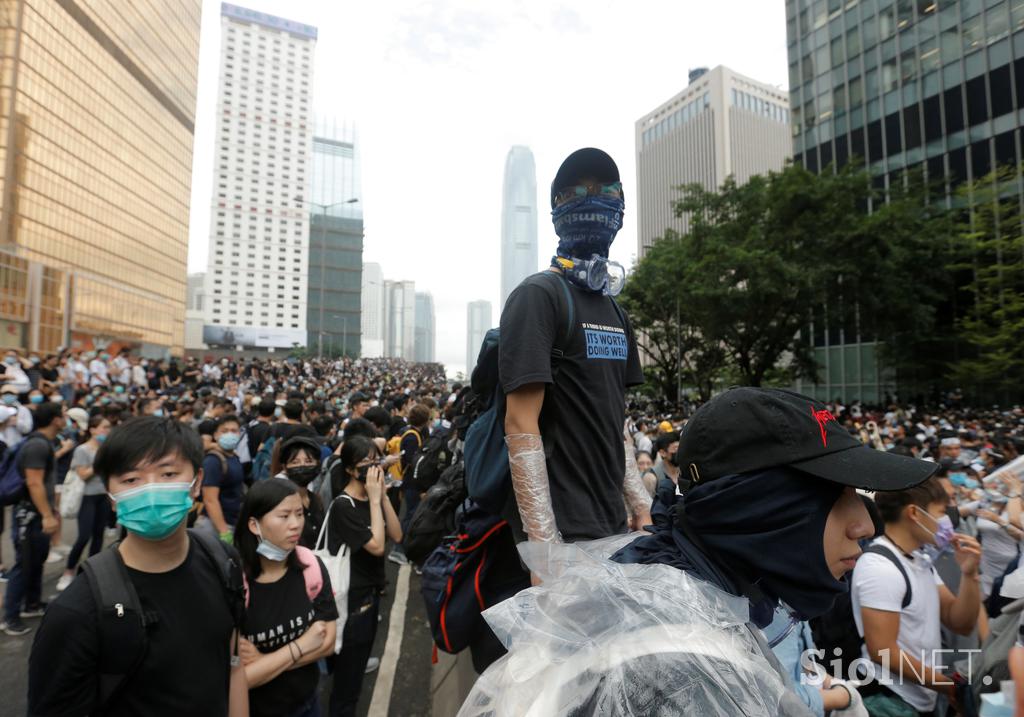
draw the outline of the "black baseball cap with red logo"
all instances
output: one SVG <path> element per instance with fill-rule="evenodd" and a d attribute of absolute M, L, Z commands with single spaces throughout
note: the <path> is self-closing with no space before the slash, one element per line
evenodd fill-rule
<path fill-rule="evenodd" d="M 725 476 L 752 472 L 778 466 L 788 466 L 832 482 L 873 491 L 897 491 L 916 486 L 940 470 L 937 464 L 881 451 L 864 445 L 840 425 L 824 404 L 791 390 L 737 387 L 720 394 L 698 409 L 683 429 L 677 454 L 677 464 L 687 469 L 694 486 Z"/>

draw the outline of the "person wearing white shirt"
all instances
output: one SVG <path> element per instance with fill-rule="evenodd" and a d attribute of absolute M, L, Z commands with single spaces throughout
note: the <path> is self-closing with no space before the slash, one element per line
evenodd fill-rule
<path fill-rule="evenodd" d="M 108 367 L 106 361 L 110 358 L 108 354 L 104 353 L 97 356 L 91 360 L 89 365 L 90 379 L 90 386 L 95 387 L 99 386 L 102 387 L 111 385 L 108 372 Z"/>
<path fill-rule="evenodd" d="M 124 349 L 111 361 L 112 369 L 112 377 L 114 381 L 127 387 L 131 382 L 131 364 L 128 357 L 129 352 L 128 349 Z"/>
<path fill-rule="evenodd" d="M 16 389 L 16 394 L 25 394 L 30 390 L 31 386 L 30 380 L 24 370 L 21 360 L 14 351 L 8 351 L 4 359 L 4 373 L 2 377 L 5 386 L 10 386 Z"/>
<path fill-rule="evenodd" d="M 4 412 L 7 417 L 3 422 L 0 431 L 0 437 L 9 449 L 21 443 L 25 436 L 32 432 L 33 424 L 32 415 L 28 408 L 21 404 L 18 400 L 18 390 L 9 384 L 0 388 L 0 405 L 15 412 L 14 413 Z"/>
<path fill-rule="evenodd" d="M 876 680 L 886 680 L 877 693 L 864 698 L 870 712 L 872 699 L 906 704 L 921 714 L 934 711 L 939 693 L 955 702 L 956 686 L 942 671 L 953 669 L 944 661 L 940 631 L 942 625 L 960 635 L 968 635 L 975 628 L 981 604 L 979 568 L 981 553 L 976 539 L 955 532 L 948 512 L 948 496 L 938 479 L 933 477 L 913 488 L 891 493 L 876 493 L 875 501 L 885 525 L 885 535 L 871 544 L 888 551 L 903 569 L 886 556 L 867 551 L 858 561 L 852 577 L 851 604 L 858 632 L 864 639 L 863 656 L 874 663 Z M 926 548 L 951 546 L 962 574 L 959 595 L 954 596 L 935 571 Z M 910 602 L 903 606 L 909 588 Z"/>
<path fill-rule="evenodd" d="M 132 364 L 131 371 L 131 382 L 134 387 L 144 389 L 148 388 L 148 382 L 146 372 L 148 365 L 148 361 L 144 359 L 135 359 Z"/>
<path fill-rule="evenodd" d="M 70 381 L 73 385 L 75 389 L 84 389 L 88 387 L 90 378 L 88 369 L 85 363 L 77 353 L 69 359 L 69 373 Z"/>

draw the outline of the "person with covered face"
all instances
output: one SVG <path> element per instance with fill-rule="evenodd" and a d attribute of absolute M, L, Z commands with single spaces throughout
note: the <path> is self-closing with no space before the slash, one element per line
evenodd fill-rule
<path fill-rule="evenodd" d="M 500 319 L 499 378 L 505 400 L 504 424 L 516 507 L 505 510 L 519 534 L 535 542 L 577 541 L 624 533 L 628 523 L 638 528 L 650 523 L 650 498 L 636 469 L 632 451 L 625 451 L 623 428 L 626 388 L 643 383 L 635 338 L 627 316 L 614 300 L 624 284 L 624 268 L 609 259 L 609 249 L 622 224 L 625 202 L 618 169 L 611 157 L 597 148 L 584 148 L 572 153 L 560 166 L 551 186 L 552 221 L 559 241 L 549 269 L 526 278 L 509 296 Z M 628 459 L 634 470 L 624 470 Z"/>

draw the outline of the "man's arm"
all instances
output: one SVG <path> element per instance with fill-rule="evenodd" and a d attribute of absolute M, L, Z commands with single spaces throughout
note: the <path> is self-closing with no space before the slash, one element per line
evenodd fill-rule
<path fill-rule="evenodd" d="M 977 540 L 968 536 L 958 534 L 953 538 L 954 555 L 962 574 L 958 595 L 954 596 L 948 588 L 936 577 L 939 591 L 941 621 L 946 627 L 960 635 L 968 635 L 975 628 L 981 603 L 979 570 L 981 550 Z"/>
<path fill-rule="evenodd" d="M 42 528 L 45 533 L 52 534 L 58 529 L 59 525 L 51 507 L 46 493 L 44 469 L 40 468 L 25 468 L 25 482 L 29 497 L 37 511 L 42 517 Z"/>
<path fill-rule="evenodd" d="M 651 497 L 641 477 L 636 463 L 633 442 L 627 425 L 624 429 L 624 444 L 625 466 L 623 485 L 623 494 L 631 520 L 631 528 L 636 531 L 642 530 L 645 526 L 653 524 L 650 513 L 652 501 Z"/>
<path fill-rule="evenodd" d="M 505 430 L 513 488 L 525 532 L 531 541 L 548 542 L 560 542 L 551 500 L 544 450 L 539 428 L 539 417 L 544 398 L 545 384 L 534 383 L 525 385 L 506 395 L 506 407 Z"/>
<path fill-rule="evenodd" d="M 900 621 L 900 613 L 861 607 L 865 644 L 869 658 L 875 662 L 887 666 L 890 674 L 902 675 L 903 680 L 913 682 L 948 696 L 955 696 L 955 684 L 939 671 L 925 665 L 913 655 L 902 651 L 897 643 Z"/>
<path fill-rule="evenodd" d="M 231 667 L 230 678 L 228 712 L 229 717 L 248 717 L 249 713 L 248 685 L 244 665 L 240 663 Z M 236 635 L 232 635 L 231 648 L 235 645 Z"/>

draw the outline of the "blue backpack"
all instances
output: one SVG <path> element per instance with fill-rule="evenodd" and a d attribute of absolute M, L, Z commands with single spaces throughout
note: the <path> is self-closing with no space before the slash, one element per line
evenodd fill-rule
<path fill-rule="evenodd" d="M 500 332 L 498 328 L 492 328 L 485 335 L 471 379 L 471 388 L 476 397 L 478 414 L 466 432 L 463 450 L 466 486 L 470 499 L 492 514 L 501 515 L 511 486 L 511 476 L 504 430 L 505 400 L 499 377 Z M 565 331 L 560 342 L 551 351 L 552 377 L 556 376 L 575 323 L 575 307 L 568 283 L 562 275 L 551 272 L 541 272 L 559 283 L 562 289 L 566 307 L 558 313 L 566 315 Z"/>
<path fill-rule="evenodd" d="M 272 461 L 274 445 L 277 439 L 269 435 L 253 458 L 252 462 L 251 477 L 253 482 L 264 480 L 270 477 L 270 469 Z"/>
<path fill-rule="evenodd" d="M 18 470 L 17 459 L 21 449 L 31 440 L 41 438 L 46 441 L 45 436 L 35 433 L 27 435 L 14 449 L 6 448 L 0 461 L 0 506 L 13 505 L 25 497 L 25 479 L 22 473 Z"/>

